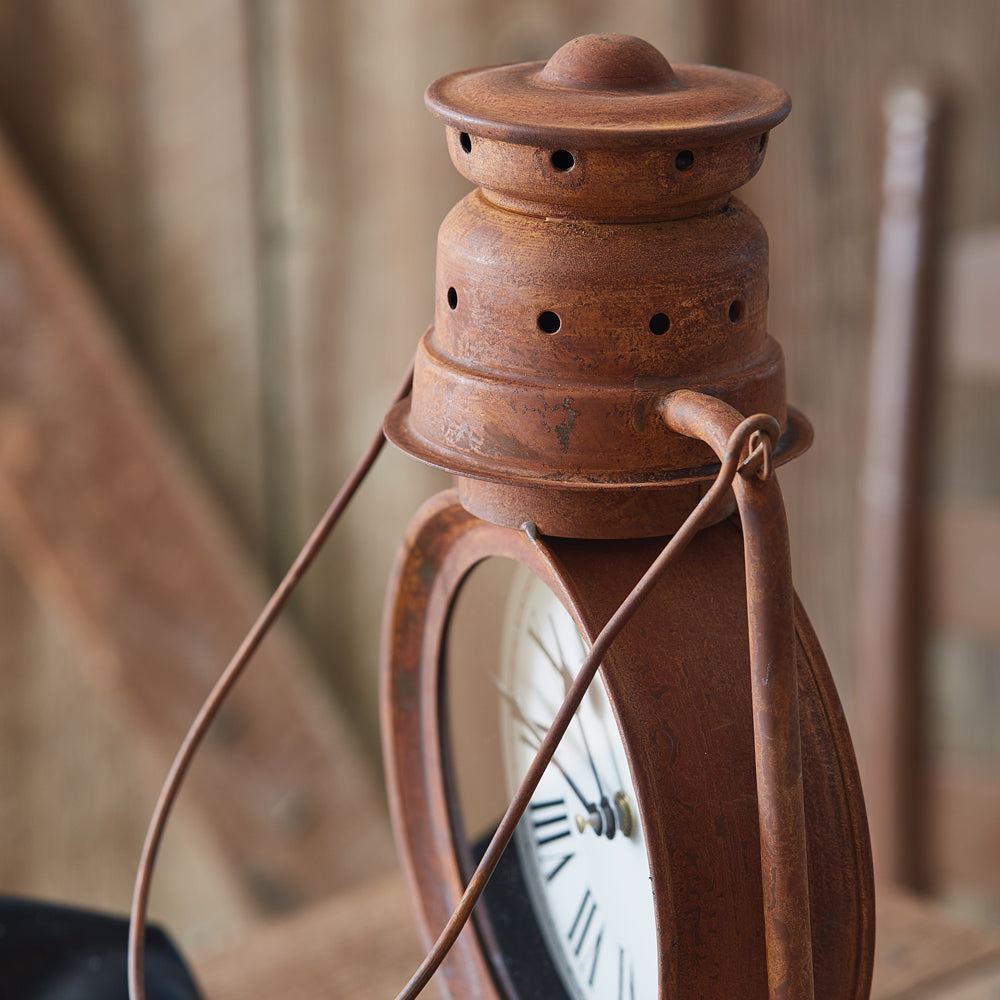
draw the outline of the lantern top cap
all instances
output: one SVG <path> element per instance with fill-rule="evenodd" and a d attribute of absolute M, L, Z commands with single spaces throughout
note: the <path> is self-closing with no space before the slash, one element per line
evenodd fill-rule
<path fill-rule="evenodd" d="M 715 67 L 690 64 L 671 65 L 653 45 L 633 36 L 619 34 L 585 35 L 564 44 L 548 61 L 508 64 L 452 73 L 432 83 L 424 96 L 429 110 L 448 125 L 475 136 L 533 146 L 571 146 L 578 148 L 656 147 L 680 143 L 710 145 L 768 131 L 786 117 L 791 106 L 787 94 L 777 86 L 752 75 Z"/>
<path fill-rule="evenodd" d="M 619 34 L 594 34 L 578 37 L 564 44 L 546 63 L 537 76 L 540 82 L 572 89 L 623 91 L 632 91 L 674 88 L 679 83 L 667 59 L 651 44 L 634 36 Z"/>

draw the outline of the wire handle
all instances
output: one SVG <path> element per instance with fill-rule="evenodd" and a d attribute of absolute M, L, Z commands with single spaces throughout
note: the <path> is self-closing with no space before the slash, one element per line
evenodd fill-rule
<path fill-rule="evenodd" d="M 738 477 L 733 484 L 744 536 L 756 772 L 769 1000 L 813 1000 L 814 984 L 798 698 L 794 603 L 787 526 L 780 490 L 772 474 L 769 449 L 765 448 L 756 475 Z M 720 457 L 730 449 L 732 429 L 742 427 L 740 413 L 721 400 L 689 390 L 677 390 L 662 401 L 660 411 L 669 428 L 708 443 Z"/>
<path fill-rule="evenodd" d="M 598 635 L 447 925 L 396 1000 L 415 1000 L 437 970 L 469 918 L 555 752 L 609 648 L 669 566 L 722 504 L 733 488 L 745 523 L 760 514 L 760 504 L 746 500 L 746 489 L 739 484 L 753 479 L 765 484 L 772 481 L 772 452 L 780 432 L 775 418 L 761 414 L 744 419 L 724 402 L 686 390 L 679 390 L 664 399 L 660 410 L 669 428 L 706 440 L 718 453 L 722 463 L 713 484 Z M 156 858 L 169 815 L 184 778 L 203 737 L 225 699 L 324 544 L 387 442 L 380 428 L 210 692 L 184 738 L 167 775 L 149 824 L 135 880 L 129 927 L 127 976 L 129 1000 L 145 1000 L 144 957 L 148 901 Z M 755 650 L 754 606 L 762 582 L 748 550 L 748 607 L 750 616 L 751 656 L 756 667 L 761 652 Z M 779 846 L 777 867 L 766 862 L 771 839 L 765 832 L 765 800 L 761 798 L 762 855 L 767 897 L 772 869 L 783 875 L 782 858 L 788 853 Z M 787 962 L 773 963 L 781 972 L 781 989 L 771 982 L 771 1000 L 789 997 L 812 998 L 811 950 L 808 957 L 808 992 L 787 993 Z M 769 981 L 772 973 L 771 949 L 775 920 L 765 901 Z M 411 392 L 413 364 L 393 399 L 393 405 Z M 527 522 L 522 526 L 534 546 L 546 547 L 534 524 Z M 762 796 L 760 739 L 758 743 L 758 796 Z M 758 729 L 758 691 L 754 686 L 755 735 Z M 798 713 L 795 705 L 795 751 L 798 755 Z M 779 527 L 787 542 L 783 511 L 779 511 Z M 808 932 L 808 889 L 805 885 L 806 927 Z M 801 807 L 801 780 L 797 788 Z M 801 935 L 793 935 L 793 945 Z"/>
<path fill-rule="evenodd" d="M 128 992 L 130 1000 L 145 1000 L 144 957 L 148 903 L 154 867 L 164 831 L 173 805 L 192 760 L 205 734 L 231 690 L 318 554 L 379 455 L 386 442 L 381 426 L 353 470 L 337 494 L 206 698 L 177 751 L 161 790 L 148 827 L 135 880 L 130 915 L 127 960 Z M 393 399 L 393 405 L 410 393 L 414 367 L 412 362 Z"/>

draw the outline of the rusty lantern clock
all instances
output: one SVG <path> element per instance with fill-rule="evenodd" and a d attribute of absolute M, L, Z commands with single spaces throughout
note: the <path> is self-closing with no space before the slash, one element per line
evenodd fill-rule
<path fill-rule="evenodd" d="M 439 232 L 435 321 L 418 348 L 412 392 L 391 410 L 385 436 L 410 455 L 455 474 L 455 488 L 430 500 L 416 516 L 397 559 L 384 619 L 382 693 L 385 758 L 395 828 L 422 928 L 432 941 L 446 925 L 484 857 L 495 870 L 438 975 L 442 993 L 453 1000 L 680 1000 L 744 998 L 858 1000 L 868 995 L 872 963 L 873 893 L 865 814 L 850 739 L 824 657 L 791 587 L 784 513 L 773 468 L 806 449 L 811 433 L 806 419 L 786 406 L 782 352 L 767 330 L 767 237 L 759 220 L 734 194 L 762 165 L 769 132 L 790 110 L 785 92 L 757 77 L 712 67 L 670 64 L 653 46 L 628 35 L 593 35 L 571 40 L 548 60 L 453 73 L 430 86 L 426 103 L 445 124 L 451 161 L 477 187 L 449 213 Z M 523 813 L 502 855 L 491 841 L 541 747 L 546 750 L 520 803 Z M 590 687 L 576 676 L 599 655 L 600 670 Z M 615 637 L 592 651 L 611 619 Z"/>

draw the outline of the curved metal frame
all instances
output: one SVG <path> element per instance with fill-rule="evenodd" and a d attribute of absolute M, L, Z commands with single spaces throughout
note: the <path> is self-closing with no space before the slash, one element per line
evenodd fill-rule
<path fill-rule="evenodd" d="M 752 701 L 742 534 L 729 523 L 701 531 L 685 556 L 640 609 L 604 661 L 603 671 L 632 768 L 652 865 L 661 935 L 661 997 L 768 997 L 755 773 Z M 466 512 L 450 491 L 431 500 L 415 517 L 396 565 L 383 627 L 382 705 L 386 772 L 395 829 L 425 935 L 431 940 L 448 919 L 464 887 L 453 832 L 446 740 L 441 719 L 442 649 L 452 603 L 467 573 L 481 560 L 493 555 L 515 559 L 540 576 L 573 608 L 583 630 L 593 636 L 659 551 L 659 540 L 612 542 L 547 539 L 551 561 L 522 533 L 483 522 Z M 817 998 L 860 1000 L 869 994 L 873 932 L 871 873 L 864 812 L 851 745 L 832 681 L 807 621 L 796 606 L 796 663 L 801 711 L 812 950 Z M 442 968 L 446 995 L 455 999 L 503 996 L 476 935 L 465 932 Z M 666 659 L 671 649 L 691 650 L 684 661 Z"/>

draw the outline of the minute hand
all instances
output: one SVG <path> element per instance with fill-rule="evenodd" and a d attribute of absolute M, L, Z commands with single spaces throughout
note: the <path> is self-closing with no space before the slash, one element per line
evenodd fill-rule
<path fill-rule="evenodd" d="M 545 727 L 527 717 L 515 697 L 501 685 L 499 681 L 495 681 L 499 693 L 508 703 L 516 719 L 524 725 L 528 731 L 524 738 L 528 744 L 535 750 L 541 745 L 541 741 L 546 733 Z M 554 755 L 550 762 L 560 773 L 589 814 L 593 814 L 597 812 L 596 804 L 587 800 L 583 793 L 575 782 L 561 765 Z"/>
<path fill-rule="evenodd" d="M 557 656 L 553 654 L 534 629 L 528 629 L 528 636 L 537 646 L 545 658 L 561 678 L 564 688 L 564 696 L 568 694 L 573 683 L 574 677 L 570 671 L 563 653 L 554 622 L 550 616 L 549 620 L 551 625 Z M 578 711 L 576 719 L 582 740 L 585 752 L 597 785 L 598 795 L 602 802 L 606 799 L 583 723 Z"/>

